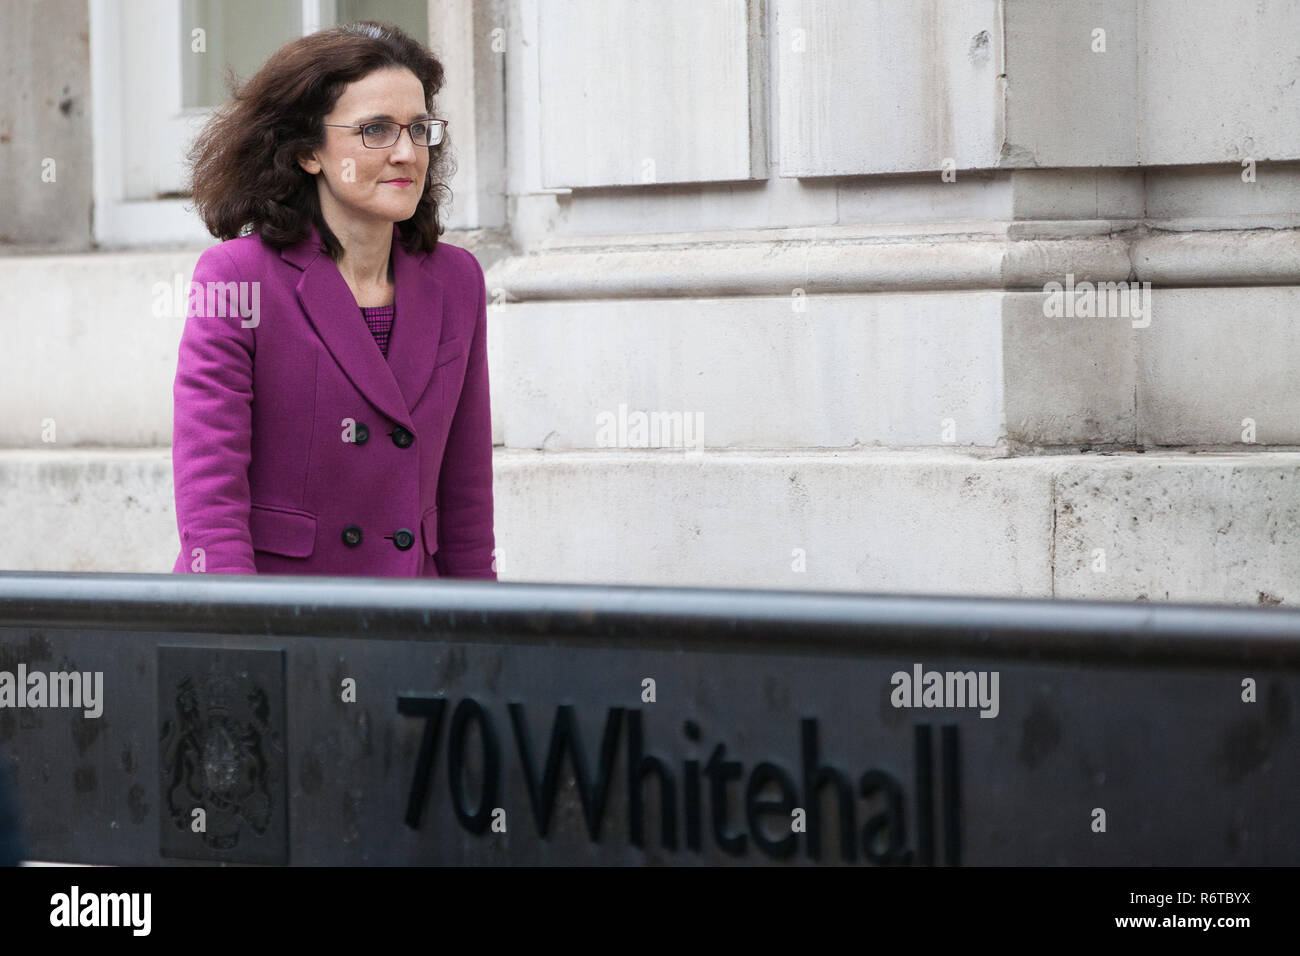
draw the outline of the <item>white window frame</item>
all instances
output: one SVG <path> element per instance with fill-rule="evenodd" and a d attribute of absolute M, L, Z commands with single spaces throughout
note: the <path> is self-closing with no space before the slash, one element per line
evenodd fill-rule
<path fill-rule="evenodd" d="M 148 154 L 167 157 L 167 162 L 180 163 L 187 138 L 210 113 L 210 109 L 181 109 L 181 51 L 162 62 L 137 55 L 140 49 L 163 49 L 180 42 L 180 5 L 174 0 L 90 0 L 90 48 L 92 91 L 93 213 L 92 239 L 101 247 L 189 244 L 207 245 L 214 241 L 190 206 L 191 199 L 129 199 L 128 181 L 164 182 L 163 166 L 149 167 Z M 133 158 L 124 147 L 128 90 L 145 84 L 167 97 L 160 105 L 156 100 L 141 121 L 140 145 Z M 302 0 L 303 35 L 337 19 L 335 0 Z"/>

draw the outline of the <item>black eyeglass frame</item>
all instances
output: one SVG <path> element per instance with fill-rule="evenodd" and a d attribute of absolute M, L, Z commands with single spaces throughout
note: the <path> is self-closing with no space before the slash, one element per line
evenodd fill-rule
<path fill-rule="evenodd" d="M 409 124 L 401 124 L 390 121 L 378 120 L 363 124 L 321 124 L 326 127 L 343 128 L 361 130 L 363 146 L 374 149 L 385 149 L 390 148 L 397 143 L 403 131 L 407 131 L 413 144 L 418 148 L 433 148 L 441 144 L 445 136 L 447 121 L 443 119 L 430 118 Z M 382 146 L 372 146 L 366 142 L 365 129 L 377 125 L 397 126 L 398 130 L 392 141 Z M 410 131 L 411 126 L 422 125 L 442 124 L 443 134 L 438 143 L 420 144 L 415 141 L 414 136 Z"/>

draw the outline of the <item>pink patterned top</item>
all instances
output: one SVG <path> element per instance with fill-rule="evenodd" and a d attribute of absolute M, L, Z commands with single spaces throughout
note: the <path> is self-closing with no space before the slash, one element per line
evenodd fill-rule
<path fill-rule="evenodd" d="M 389 339 L 395 315 L 395 304 L 381 307 L 361 307 L 361 311 L 368 327 L 385 357 L 387 357 Z"/>

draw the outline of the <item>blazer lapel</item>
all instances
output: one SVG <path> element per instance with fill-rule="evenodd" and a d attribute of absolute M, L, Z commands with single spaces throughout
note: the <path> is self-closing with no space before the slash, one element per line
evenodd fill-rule
<path fill-rule="evenodd" d="M 395 225 L 391 255 L 394 263 L 395 307 L 394 326 L 390 337 L 387 364 L 397 382 L 407 409 L 413 408 L 426 389 L 436 363 L 437 345 L 440 339 L 444 312 L 444 286 L 434 277 L 431 255 L 411 255 L 402 245 Z"/>
<path fill-rule="evenodd" d="M 282 257 L 304 271 L 296 287 L 297 296 L 315 330 L 354 385 L 371 402 L 394 421 L 414 431 L 410 409 L 423 392 L 431 375 L 442 322 L 443 287 L 432 275 L 427 256 L 412 256 L 402 248 L 394 225 L 393 256 L 396 310 L 389 350 L 390 360 L 386 360 L 366 325 L 348 285 L 331 258 L 319 249 L 319 237 L 314 227 L 305 240 L 282 251 Z"/>

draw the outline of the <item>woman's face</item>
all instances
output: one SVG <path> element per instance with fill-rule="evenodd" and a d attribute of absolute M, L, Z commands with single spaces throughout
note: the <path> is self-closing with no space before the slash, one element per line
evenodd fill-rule
<path fill-rule="evenodd" d="M 429 147 L 415 147 L 408 130 L 402 130 L 397 142 L 386 148 L 371 148 L 363 145 L 361 130 L 325 126 L 325 144 L 309 157 L 299 159 L 302 167 L 317 178 L 322 210 L 330 224 L 385 222 L 393 223 L 411 218 L 422 196 L 429 162 Z M 345 126 L 359 126 L 381 120 L 406 124 L 430 116 L 424 107 L 424 89 L 415 74 L 404 68 L 385 68 L 349 84 L 323 122 Z M 404 185 L 392 181 L 409 181 Z"/>

